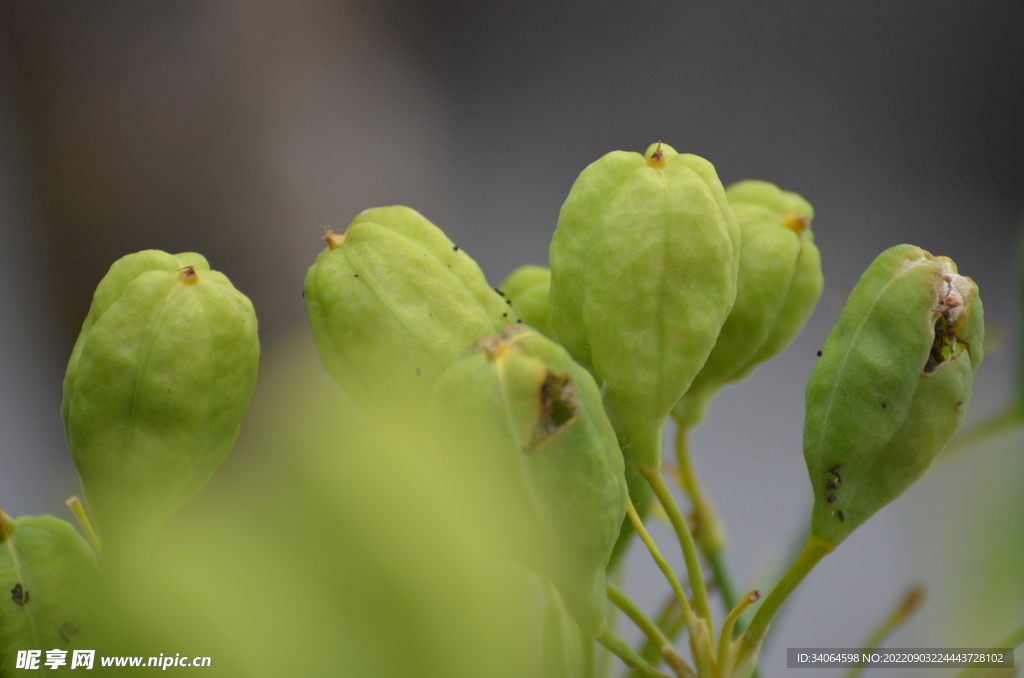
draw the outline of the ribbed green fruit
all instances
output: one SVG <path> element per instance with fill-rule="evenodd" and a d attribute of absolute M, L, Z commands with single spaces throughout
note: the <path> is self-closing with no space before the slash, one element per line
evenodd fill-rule
<path fill-rule="evenodd" d="M 328 245 L 307 272 L 304 289 L 308 318 L 324 367 L 358 405 L 378 407 L 425 400 L 436 379 L 471 343 L 517 320 L 510 305 L 489 287 L 477 264 L 447 238 L 441 230 L 409 207 L 393 206 L 365 210 L 354 219 L 344 234 L 327 234 Z"/>
<path fill-rule="evenodd" d="M 98 584 L 97 562 L 92 550 L 70 524 L 51 516 L 22 517 L 12 520 L 0 510 L 0 675 L 14 675 L 18 650 L 40 650 L 37 675 L 50 676 L 76 675 L 71 669 L 73 649 L 95 649 L 96 635 L 90 625 L 87 610 Z M 65 665 L 54 670 L 46 666 L 47 650 L 66 650 Z"/>
<path fill-rule="evenodd" d="M 557 340 L 550 318 L 550 301 L 551 271 L 545 266 L 527 265 L 515 269 L 502 284 L 499 289 L 512 304 L 519 318 L 532 327 L 540 331 L 550 338 Z"/>
<path fill-rule="evenodd" d="M 665 144 L 652 145 L 646 154 L 613 151 L 586 168 L 576 180 L 562 208 L 550 249 L 551 273 L 551 320 L 561 342 L 606 388 L 606 406 L 624 448 L 637 465 L 653 469 L 660 465 L 660 436 L 664 421 L 706 361 L 735 300 L 740 238 L 738 224 L 713 166 L 699 156 L 679 154 Z"/>
<path fill-rule="evenodd" d="M 800 196 L 764 181 L 742 181 L 728 187 L 725 192 L 736 215 L 741 231 L 740 261 L 736 301 L 708 359 L 684 396 L 673 410 L 673 417 L 685 428 L 692 428 L 702 421 L 712 398 L 723 385 L 743 379 L 759 365 L 783 351 L 802 328 L 815 306 L 823 288 L 820 258 L 810 227 L 814 214 L 813 207 Z"/>
<path fill-rule="evenodd" d="M 869 267 L 852 292 L 838 322 L 826 341 L 807 385 L 804 454 L 815 497 L 811 534 L 834 546 L 885 505 L 899 496 L 922 475 L 959 425 L 970 399 L 973 376 L 983 357 L 984 320 L 978 288 L 970 278 L 959 276 L 954 262 L 909 245 L 900 245 L 883 252 Z"/>
<path fill-rule="evenodd" d="M 478 466 L 491 478 L 480 486 L 498 488 L 488 500 L 494 511 L 495 524 L 515 525 L 517 537 L 503 554 L 551 578 L 572 617 L 588 635 L 596 635 L 603 626 L 606 603 L 605 570 L 626 511 L 627 495 L 622 456 L 613 430 L 602 408 L 600 391 L 590 374 L 573 360 L 564 349 L 536 331 L 524 326 L 514 326 L 480 342 L 479 348 L 450 367 L 437 382 L 434 405 L 463 450 L 468 448 L 471 459 L 459 467 Z"/>
<path fill-rule="evenodd" d="M 65 378 L 62 414 L 68 441 L 89 506 L 105 545 L 146 549 L 136 539 L 148 540 L 173 511 L 202 488 L 234 444 L 255 386 L 259 354 L 256 320 L 251 303 L 221 273 L 210 270 L 205 258 L 195 253 L 173 255 L 149 249 L 117 260 L 97 287 L 92 304 L 69 361 Z"/>

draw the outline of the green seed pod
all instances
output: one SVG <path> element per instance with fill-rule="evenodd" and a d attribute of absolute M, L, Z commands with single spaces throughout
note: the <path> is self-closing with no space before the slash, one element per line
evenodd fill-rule
<path fill-rule="evenodd" d="M 837 545 L 868 518 L 903 492 L 921 476 L 958 426 L 970 399 L 973 375 L 983 357 L 984 320 L 977 287 L 971 279 L 959 275 L 952 259 L 935 257 L 917 247 L 901 244 L 882 253 L 870 266 L 852 292 L 839 321 L 827 339 L 807 385 L 804 454 L 815 497 L 811 534 L 826 543 Z"/>
<path fill-rule="evenodd" d="M 773 184 L 761 181 L 743 181 L 730 186 L 725 192 L 736 215 L 741 231 L 741 249 L 736 301 L 707 361 L 673 412 L 674 418 L 685 428 L 692 428 L 702 421 L 712 398 L 722 385 L 744 379 L 756 366 L 781 353 L 802 328 L 815 306 L 823 288 L 820 256 L 809 227 L 814 215 L 813 207 L 797 194 L 781 190 Z"/>
<path fill-rule="evenodd" d="M 514 325 L 480 342 L 480 348 L 452 365 L 437 382 L 434 401 L 438 412 L 452 422 L 448 429 L 458 431 L 471 459 L 459 466 L 481 465 L 495 482 L 480 485 L 506 490 L 487 499 L 495 510 L 495 523 L 516 525 L 517 539 L 503 554 L 551 578 L 569 611 L 584 632 L 595 636 L 602 628 L 606 604 L 605 571 L 626 511 L 627 494 L 622 457 L 614 432 L 603 410 L 600 391 L 590 374 L 571 359 L 565 350 L 533 329 Z"/>
<path fill-rule="evenodd" d="M 612 152 L 587 167 L 575 182 L 562 209 L 550 249 L 552 278 L 551 319 L 559 338 L 572 355 L 591 370 L 606 389 L 606 406 L 624 447 L 639 466 L 656 469 L 660 464 L 660 435 L 664 420 L 705 363 L 735 299 L 739 251 L 739 227 L 712 164 L 697 156 L 679 153 L 660 143 L 648 149 L 646 157 L 636 153 Z"/>
<path fill-rule="evenodd" d="M 70 359 L 64 381 L 62 412 L 68 442 L 92 513 L 105 543 L 115 533 L 131 532 L 112 538 L 130 547 L 141 538 L 143 550 L 162 522 L 179 506 L 201 489 L 232 447 L 255 386 L 259 352 L 256 320 L 251 304 L 221 273 L 210 270 L 204 258 L 194 252 L 174 256 L 150 249 L 118 260 L 100 283 Z"/>
<path fill-rule="evenodd" d="M 510 305 L 489 287 L 477 264 L 447 238 L 441 230 L 409 207 L 393 206 L 365 210 L 356 217 L 343 235 L 327 234 L 328 245 L 307 272 L 304 289 L 308 317 L 323 365 L 355 402 L 364 405 L 394 404 L 395 399 L 422 401 L 436 379 L 471 343 L 517 320 Z"/>
<path fill-rule="evenodd" d="M 499 289 L 512 304 L 519 318 L 552 339 L 558 340 L 551 325 L 549 308 L 551 273 L 547 267 L 527 265 L 518 268 L 509 275 Z"/>
<path fill-rule="evenodd" d="M 72 649 L 95 649 L 95 635 L 85 614 L 98 583 L 98 570 L 95 556 L 88 545 L 68 523 L 51 516 L 23 517 L 13 520 L 0 510 L 0 666 L 4 675 L 13 675 L 19 650 L 41 650 L 36 667 L 46 675 L 71 675 Z M 54 649 L 68 651 L 65 657 L 66 664 L 53 671 L 45 666 L 47 651 Z"/>

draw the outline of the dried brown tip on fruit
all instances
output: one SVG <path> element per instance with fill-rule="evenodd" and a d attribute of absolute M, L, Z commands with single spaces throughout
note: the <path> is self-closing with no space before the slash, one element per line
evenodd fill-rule
<path fill-rule="evenodd" d="M 797 213 L 786 215 L 781 221 L 781 225 L 798 234 L 800 234 L 808 228 L 808 221 L 805 215 Z"/>
<path fill-rule="evenodd" d="M 660 169 L 664 167 L 666 163 L 665 157 L 661 149 L 661 143 L 660 140 L 653 154 L 646 161 L 649 167 L 656 169 Z"/>
<path fill-rule="evenodd" d="M 480 340 L 479 346 L 485 353 L 489 360 L 494 362 L 508 354 L 508 346 L 500 337 L 487 337 Z"/>
<path fill-rule="evenodd" d="M 323 240 L 327 242 L 328 246 L 331 250 L 335 249 L 343 244 L 345 236 L 344 234 L 337 234 L 328 228 L 326 227 L 321 227 L 324 233 Z"/>
<path fill-rule="evenodd" d="M 747 599 L 751 604 L 757 602 L 761 598 L 762 594 L 759 590 L 751 590 L 747 595 Z"/>
<path fill-rule="evenodd" d="M 199 282 L 200 279 L 193 266 L 189 265 L 178 270 L 180 282 L 191 284 Z"/>

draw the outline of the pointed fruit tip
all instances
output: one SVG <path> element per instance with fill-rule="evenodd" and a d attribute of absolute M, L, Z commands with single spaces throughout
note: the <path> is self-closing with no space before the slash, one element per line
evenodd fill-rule
<path fill-rule="evenodd" d="M 345 238 L 345 234 L 337 234 L 327 227 L 321 227 L 324 233 L 323 240 L 327 242 L 329 249 L 333 250 L 342 245 Z"/>
<path fill-rule="evenodd" d="M 181 282 L 188 284 L 194 284 L 200 281 L 199 275 L 196 272 L 194 266 L 190 265 L 178 270 L 179 278 Z"/>
<path fill-rule="evenodd" d="M 805 231 L 810 226 L 806 215 L 795 213 L 786 216 L 781 220 L 781 225 L 799 235 Z"/>
<path fill-rule="evenodd" d="M 0 508 L 0 543 L 4 542 L 12 536 L 16 527 L 13 519 Z"/>
<path fill-rule="evenodd" d="M 666 159 L 662 149 L 662 143 L 659 141 L 653 153 L 646 160 L 648 166 L 655 169 L 661 169 L 665 167 Z"/>

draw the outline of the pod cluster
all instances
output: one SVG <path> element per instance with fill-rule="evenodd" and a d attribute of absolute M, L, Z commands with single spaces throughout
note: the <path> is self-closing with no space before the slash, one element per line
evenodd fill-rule
<path fill-rule="evenodd" d="M 606 620 L 608 567 L 625 552 L 633 527 L 625 518 L 631 497 L 642 518 L 652 506 L 651 484 L 671 508 L 660 474 L 662 425 L 671 413 L 683 431 L 701 422 L 715 393 L 785 349 L 810 316 L 823 288 L 820 257 L 810 228 L 815 211 L 803 197 L 762 181 L 742 181 L 725 189 L 709 161 L 658 142 L 642 153 L 611 152 L 588 166 L 575 181 L 561 210 L 549 251 L 551 268 L 524 265 L 493 289 L 473 259 L 420 213 L 401 205 L 364 210 L 342 233 L 325 232 L 326 247 L 305 274 L 303 294 L 320 362 L 381 433 L 401 432 L 402 454 L 384 453 L 386 445 L 364 446 L 360 463 L 380 475 L 381 483 L 358 502 L 363 507 L 390 490 L 395 522 L 409 521 L 411 485 L 444 487 L 444 512 L 472 515 L 473 554 L 492 564 L 494 552 L 538 572 L 548 591 L 548 643 L 558 651 L 542 660 L 547 671 L 584 671 L 591 659 L 590 638 L 611 642 Z M 0 510 L 0 667 L 13 667 L 17 650 L 92 647 L 90 619 L 100 571 L 97 561 L 131 564 L 147 553 L 165 519 L 204 485 L 234 444 L 255 386 L 260 351 L 252 303 L 198 254 L 147 250 L 118 259 L 98 286 L 65 374 L 62 414 L 68 441 L 100 539 L 95 553 L 69 524 L 49 516 L 12 519 Z M 970 400 L 973 375 L 983 357 L 984 320 L 977 286 L 949 259 L 905 244 L 883 252 L 863 275 L 826 343 L 807 385 L 804 454 L 815 497 L 809 542 L 825 554 L 921 476 L 958 426 Z M 706 595 L 689 640 L 700 675 L 750 676 L 769 617 L 755 617 L 739 663 L 728 640 L 739 609 L 724 627 L 718 657 L 712 657 Z M 704 592 L 690 533 L 679 510 L 668 511 L 688 560 L 693 591 Z M 325 468 L 357 468 L 340 455 L 315 468 L 317 482 L 329 483 Z M 381 554 L 382 567 L 408 568 L 406 562 Z M 406 548 L 423 531 L 400 530 Z"/>

